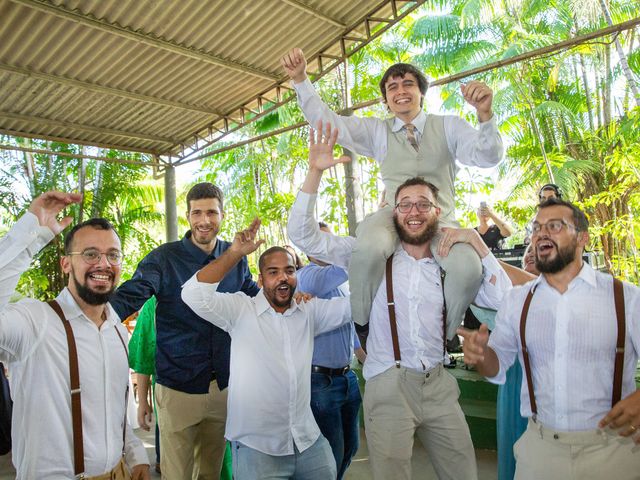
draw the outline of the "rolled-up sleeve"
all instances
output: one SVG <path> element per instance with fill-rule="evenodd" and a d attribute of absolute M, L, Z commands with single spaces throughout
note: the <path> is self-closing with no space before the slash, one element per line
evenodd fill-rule
<path fill-rule="evenodd" d="M 225 293 L 217 292 L 219 283 L 209 283 L 199 282 L 195 273 L 183 286 L 181 296 L 184 303 L 200 317 L 227 332 L 231 331 L 241 313 L 242 309 L 251 303 L 250 297 L 241 292 L 233 293 Z"/>
<path fill-rule="evenodd" d="M 517 326 L 515 322 L 517 321 L 513 312 L 520 312 L 522 309 L 522 304 L 524 300 L 522 293 L 523 289 L 517 289 L 510 292 L 505 298 L 496 316 L 496 325 L 489 338 L 488 346 L 496 353 L 499 361 L 499 370 L 496 376 L 486 378 L 489 382 L 497 384 L 504 384 L 506 380 L 506 372 L 513 363 L 517 361 L 519 336 L 516 331 Z"/>
<path fill-rule="evenodd" d="M 320 230 L 314 212 L 317 195 L 299 192 L 289 214 L 288 227 L 288 234 L 292 243 L 303 252 L 309 256 L 324 262 L 344 268 L 348 268 L 355 241 L 355 237 L 346 237 L 334 235 Z"/>
<path fill-rule="evenodd" d="M 481 307 L 497 310 L 500 308 L 505 295 L 512 287 L 512 283 L 507 274 L 492 253 L 490 253 L 482 259 L 483 273 L 483 282 L 475 299 L 474 303 Z"/>

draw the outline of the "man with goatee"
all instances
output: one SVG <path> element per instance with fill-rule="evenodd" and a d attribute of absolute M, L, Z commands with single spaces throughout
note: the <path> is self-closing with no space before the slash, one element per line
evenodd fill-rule
<path fill-rule="evenodd" d="M 153 294 L 157 298 L 156 321 L 156 402 L 162 449 L 161 463 L 162 477 L 170 480 L 219 480 L 225 450 L 224 427 L 226 416 L 227 387 L 229 380 L 230 336 L 218 327 L 202 321 L 180 298 L 181 286 L 197 271 L 228 249 L 231 244 L 217 237 L 224 217 L 222 190 L 207 182 L 194 185 L 188 193 L 186 215 L 190 229 L 181 240 L 164 244 L 150 252 L 140 263 L 132 278 L 120 287 L 110 301 L 115 310 L 123 319 L 139 309 Z M 246 258 L 241 258 L 227 274 L 220 284 L 219 290 L 223 292 L 243 292 L 253 297 L 259 290 L 251 276 Z"/>
<path fill-rule="evenodd" d="M 444 369 L 443 364 L 448 360 L 445 349 L 446 315 L 443 294 L 443 273 L 433 257 L 431 241 L 438 230 L 438 189 L 423 178 L 415 177 L 398 186 L 393 203 L 393 221 L 401 242 L 386 266 L 387 273 L 375 296 L 369 322 L 370 327 L 363 373 L 367 382 L 363 402 L 366 434 L 373 474 L 375 480 L 410 479 L 413 441 L 416 433 L 427 450 L 439 479 L 472 480 L 477 478 L 475 455 L 467 423 L 458 402 L 459 390 L 455 378 Z M 290 214 L 288 231 L 291 241 L 306 254 L 325 262 L 347 268 L 350 262 L 355 238 L 333 236 L 321 231 L 314 216 L 315 202 L 323 171 L 340 162 L 349 161 L 348 157 L 333 159 L 332 151 L 338 133 L 329 126 L 310 136 L 309 170 Z M 512 284 L 476 231 L 469 229 L 442 228 L 438 254 L 447 255 L 452 245 L 461 242 L 469 243 L 481 258 L 483 267 L 483 282 L 476 300 L 479 305 L 496 309 L 505 291 Z"/>
<path fill-rule="evenodd" d="M 310 406 L 312 352 L 315 336 L 337 328 L 351 321 L 348 297 L 326 300 L 314 298 L 306 303 L 296 303 L 293 298 L 297 283 L 294 259 L 284 247 L 273 247 L 266 250 L 259 258 L 259 280 L 263 288 L 253 299 L 242 293 L 230 294 L 219 291 L 220 282 L 240 260 L 257 249 L 264 241 L 256 239 L 260 223 L 257 218 L 249 228 L 237 234 L 230 248 L 191 278 L 182 289 L 182 298 L 188 306 L 205 320 L 228 332 L 231 336 L 231 372 L 228 401 L 228 415 L 225 435 L 232 443 L 234 478 L 241 480 L 272 479 L 325 480 L 336 478 L 336 463 L 329 444 L 318 428 Z"/>
<path fill-rule="evenodd" d="M 12 460 L 19 480 L 46 479 L 96 478 L 149 480 L 149 461 L 141 441 L 135 437 L 126 420 L 129 374 L 126 344 L 127 333 L 116 314 L 107 302 L 120 278 L 122 255 L 120 240 L 112 225 L 105 219 L 93 218 L 75 226 L 66 234 L 61 264 L 63 272 L 69 276 L 67 287 L 50 303 L 28 298 L 9 304 L 21 275 L 29 266 L 34 256 L 70 224 L 72 217 L 58 218 L 64 208 L 81 200 L 81 195 L 58 192 L 47 192 L 34 199 L 27 212 L 0 241 L 0 360 L 8 366 L 13 400 L 12 440 L 13 444 Z"/>
<path fill-rule="evenodd" d="M 571 203 L 551 198 L 539 205 L 532 227 L 532 246 L 536 267 L 542 273 L 538 278 L 509 292 L 498 312 L 495 329 L 489 338 L 485 326 L 478 332 L 459 331 L 465 336 L 464 348 L 465 362 L 473 365 L 493 383 L 504 383 L 506 370 L 518 359 L 524 371 L 521 392 L 521 414 L 529 419 L 527 429 L 514 446 L 516 465 L 515 478 L 519 480 L 597 480 L 608 478 L 619 480 L 638 479 L 640 472 L 640 419 L 640 391 L 636 390 L 635 375 L 640 349 L 640 289 L 596 271 L 582 260 L 582 254 L 589 241 L 588 222 L 584 213 Z"/>

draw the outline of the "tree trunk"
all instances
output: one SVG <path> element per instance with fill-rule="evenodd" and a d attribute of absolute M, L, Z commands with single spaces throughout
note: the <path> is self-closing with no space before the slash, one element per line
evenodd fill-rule
<path fill-rule="evenodd" d="M 622 47 L 618 36 L 615 36 L 614 44 L 620 61 L 621 68 L 635 99 L 636 106 L 640 106 L 640 91 L 634 77 L 634 75 L 631 71 L 628 64 L 627 57 Z M 600 5 L 607 23 L 610 26 L 614 25 L 612 19 L 606 0 L 600 0 Z"/>

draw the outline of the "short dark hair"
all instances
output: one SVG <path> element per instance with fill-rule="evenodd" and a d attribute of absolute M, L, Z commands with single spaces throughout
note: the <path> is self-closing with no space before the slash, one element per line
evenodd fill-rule
<path fill-rule="evenodd" d="M 387 69 L 383 75 L 379 83 L 379 87 L 384 100 L 386 103 L 386 83 L 391 79 L 398 77 L 404 78 L 406 74 L 410 73 L 410 74 L 414 75 L 418 83 L 419 90 L 423 96 L 425 95 L 429 85 L 429 83 L 426 77 L 418 68 L 413 65 L 405 63 L 396 63 Z"/>
<path fill-rule="evenodd" d="M 438 202 L 438 195 L 439 189 L 435 185 L 430 182 L 426 181 L 423 177 L 414 177 L 407 180 L 397 187 L 394 200 L 394 203 L 397 202 L 399 196 L 399 192 L 403 189 L 411 186 L 418 185 L 426 186 L 432 193 L 435 201 Z"/>
<path fill-rule="evenodd" d="M 557 198 L 561 199 L 562 197 L 562 191 L 561 191 L 559 186 L 555 184 L 551 183 L 549 183 L 544 185 L 540 188 L 538 193 L 538 197 L 541 198 L 542 192 L 545 191 L 553 191 L 555 194 Z"/>
<path fill-rule="evenodd" d="M 258 267 L 261 274 L 264 267 L 264 263 L 266 262 L 266 258 L 271 255 L 277 253 L 284 253 L 288 255 L 294 262 L 295 267 L 295 259 L 291 253 L 285 248 L 280 246 L 273 246 L 265 251 L 260 255 L 258 263 Z"/>
<path fill-rule="evenodd" d="M 81 229 L 86 227 L 90 227 L 99 230 L 110 230 L 114 231 L 119 238 L 120 238 L 112 223 L 107 220 L 108 219 L 96 217 L 87 220 L 76 225 L 69 230 L 65 236 L 64 241 L 64 251 L 67 256 L 72 250 L 72 246 L 74 237 L 77 231 Z"/>
<path fill-rule="evenodd" d="M 220 188 L 209 182 L 204 182 L 196 184 L 192 187 L 187 194 L 186 200 L 187 202 L 187 212 L 190 212 L 190 202 L 193 200 L 208 199 L 213 198 L 219 201 L 221 210 L 223 210 L 223 203 L 224 197 Z"/>
<path fill-rule="evenodd" d="M 574 224 L 576 231 L 583 232 L 588 231 L 589 223 L 585 213 L 576 206 L 570 202 L 557 198 L 552 198 L 540 203 L 537 208 L 540 210 L 550 207 L 555 206 L 563 206 L 569 208 L 572 212 L 572 216 Z"/>
<path fill-rule="evenodd" d="M 327 223 L 322 221 L 318 221 L 318 224 L 319 228 L 329 228 L 328 224 Z"/>

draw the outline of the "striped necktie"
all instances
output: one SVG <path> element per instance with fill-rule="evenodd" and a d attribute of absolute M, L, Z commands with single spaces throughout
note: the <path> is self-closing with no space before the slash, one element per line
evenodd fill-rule
<path fill-rule="evenodd" d="M 404 125 L 404 127 L 406 131 L 407 139 L 416 152 L 419 150 L 419 145 L 416 138 L 415 134 L 415 130 L 416 128 L 413 124 L 409 123 Z"/>

